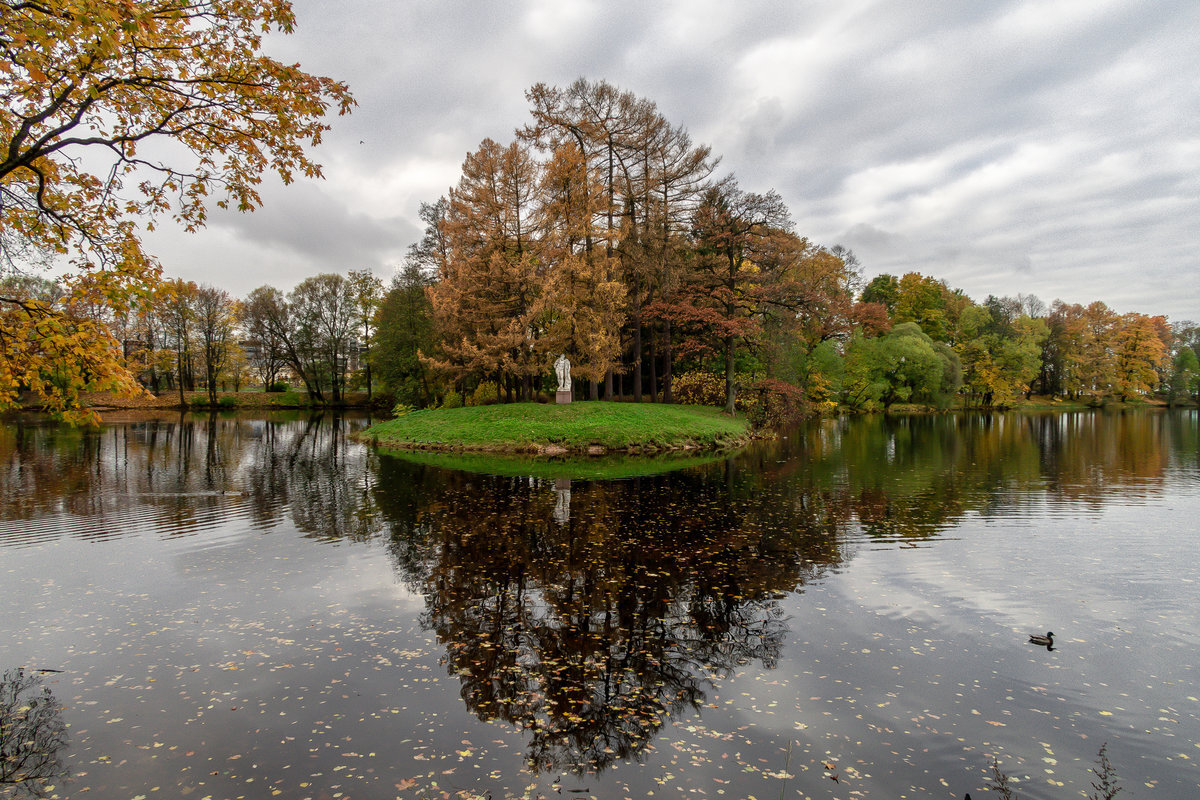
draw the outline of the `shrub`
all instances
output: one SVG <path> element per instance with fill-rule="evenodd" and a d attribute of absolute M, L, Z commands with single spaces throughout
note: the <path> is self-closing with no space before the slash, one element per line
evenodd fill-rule
<path fill-rule="evenodd" d="M 762 379 L 753 384 L 752 391 L 755 402 L 747 412 L 754 427 L 776 427 L 796 423 L 809 413 L 809 405 L 802 390 L 787 382 L 775 379 Z"/>
<path fill-rule="evenodd" d="M 396 403 L 392 410 L 392 414 L 393 418 L 399 418 L 411 413 L 415 410 L 412 406 L 401 402 L 402 403 Z"/>
<path fill-rule="evenodd" d="M 234 408 L 237 404 L 237 397 L 226 395 L 218 398 L 218 406 L 225 408 Z"/>
<path fill-rule="evenodd" d="M 684 373 L 674 377 L 672 381 L 672 390 L 674 401 L 679 404 L 722 407 L 725 402 L 725 387 L 724 380 L 713 373 L 692 371 Z"/>
<path fill-rule="evenodd" d="M 272 383 L 267 387 L 266 391 L 270 393 L 281 393 L 288 392 L 290 388 L 286 382 L 277 381 L 277 382 Z"/>
<path fill-rule="evenodd" d="M 498 402 L 497 396 L 498 390 L 497 384 L 492 381 L 482 381 L 478 385 L 468 399 L 466 404 L 469 406 L 481 406 L 494 404 Z"/>
<path fill-rule="evenodd" d="M 797 419 L 808 411 L 802 390 L 782 381 L 762 378 L 761 373 L 743 373 L 736 376 L 735 393 L 735 410 L 745 414 L 756 426 L 785 424 L 788 420 Z M 725 382 L 723 377 L 707 372 L 686 372 L 675 378 L 672 384 L 674 399 L 678 404 L 720 407 L 725 406 Z"/>
<path fill-rule="evenodd" d="M 454 391 L 451 391 L 445 395 L 440 405 L 440 408 L 449 409 L 459 408 L 464 405 L 463 400 L 460 394 Z"/>

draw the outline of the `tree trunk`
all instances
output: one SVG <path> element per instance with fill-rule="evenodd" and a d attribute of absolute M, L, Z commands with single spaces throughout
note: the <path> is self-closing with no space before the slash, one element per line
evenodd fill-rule
<path fill-rule="evenodd" d="M 642 324 L 635 318 L 634 325 L 633 356 L 632 360 L 634 401 L 640 404 L 643 400 L 642 355 Z"/>
<path fill-rule="evenodd" d="M 652 323 L 650 327 L 648 346 L 649 366 L 650 398 L 652 403 L 658 403 L 658 379 L 657 370 L 656 341 L 657 337 L 655 327 Z"/>
<path fill-rule="evenodd" d="M 668 319 L 664 324 L 664 344 L 663 367 L 663 402 L 667 404 L 673 404 L 672 375 L 671 323 Z"/>
<path fill-rule="evenodd" d="M 735 390 L 734 355 L 734 336 L 725 336 L 724 346 L 726 397 L 725 412 L 731 415 L 735 415 Z"/>
<path fill-rule="evenodd" d="M 184 394 L 183 366 L 182 353 L 177 350 L 177 364 L 178 382 L 180 401 L 180 406 L 185 408 L 186 404 Z"/>
<path fill-rule="evenodd" d="M 589 381 L 589 399 L 594 401 L 599 399 L 599 389 L 600 385 L 598 381 Z M 611 378 L 612 374 L 610 370 L 607 376 L 608 387 L 611 391 Z"/>

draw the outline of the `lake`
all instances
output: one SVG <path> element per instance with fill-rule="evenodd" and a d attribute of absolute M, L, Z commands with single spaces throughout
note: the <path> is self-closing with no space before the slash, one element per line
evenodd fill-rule
<path fill-rule="evenodd" d="M 0 797 L 194 798 L 416 798 L 468 790 L 493 797 L 956 798 L 983 791 L 995 758 L 1022 799 L 1083 797 L 1102 744 L 1130 798 L 1200 797 L 1200 425 L 1195 411 L 1144 411 L 847 418 L 815 421 L 728 458 L 559 462 L 385 455 L 348 438 L 368 417 L 124 414 L 89 432 L 30 418 L 0 423 L 0 739 Z M 1055 632 L 1053 649 L 1028 643 L 1029 633 Z M 18 752 L 28 781 L 14 784 Z"/>

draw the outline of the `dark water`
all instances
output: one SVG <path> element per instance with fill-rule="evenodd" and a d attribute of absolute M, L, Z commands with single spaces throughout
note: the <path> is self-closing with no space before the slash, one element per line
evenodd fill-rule
<path fill-rule="evenodd" d="M 1026 798 L 1082 797 L 1098 750 L 1105 743 L 1129 798 L 1200 797 L 1200 429 L 1195 412 L 852 419 L 818 422 L 728 460 L 613 481 L 476 474 L 378 454 L 346 438 L 365 418 L 117 418 L 95 433 L 30 422 L 0 426 L 0 712 L 9 764 L 0 769 L 0 797 L 406 798 L 467 789 L 494 797 L 957 798 L 982 791 L 994 757 Z M 1054 650 L 1027 644 L 1028 633 L 1055 631 Z M 24 787 L 12 783 L 16 752 L 26 755 Z"/>

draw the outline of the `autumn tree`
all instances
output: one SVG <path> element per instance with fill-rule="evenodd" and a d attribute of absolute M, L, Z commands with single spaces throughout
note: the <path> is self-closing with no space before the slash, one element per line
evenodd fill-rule
<path fill-rule="evenodd" d="M 761 330 L 762 313 L 782 296 L 778 289 L 786 253 L 804 249 L 808 244 L 790 233 L 791 222 L 785 205 L 776 193 L 759 194 L 743 192 L 732 180 L 707 191 L 694 217 L 692 235 L 696 252 L 695 263 L 673 311 L 674 316 L 692 331 L 686 346 L 696 352 L 716 351 L 723 362 L 727 413 L 733 413 L 735 406 L 735 349 L 739 343 L 753 340 Z"/>
<path fill-rule="evenodd" d="M 356 332 L 362 367 L 368 398 L 372 397 L 372 363 L 371 352 L 376 335 L 375 318 L 383 295 L 382 280 L 364 268 L 363 270 L 351 270 L 348 274 L 348 281 L 354 305 Z"/>
<path fill-rule="evenodd" d="M 252 291 L 243 302 L 243 312 L 249 329 L 254 331 L 260 347 L 280 356 L 303 383 L 309 396 L 319 402 L 323 402 L 324 396 L 321 387 L 321 375 L 325 363 L 318 345 L 316 326 L 301 322 L 290 301 L 277 287 L 263 286 Z"/>
<path fill-rule="evenodd" d="M 936 341 L 953 342 L 959 315 L 971 302 L 961 292 L 950 289 L 944 281 L 913 272 L 906 274 L 899 279 L 893 315 L 893 323 L 916 322 L 926 334 Z"/>
<path fill-rule="evenodd" d="M 352 356 L 351 350 L 355 343 L 354 332 L 357 314 L 352 286 L 346 278 L 336 273 L 324 273 L 302 280 L 289 295 L 287 300 L 293 329 L 293 338 L 298 348 L 306 354 L 306 367 L 316 390 L 317 399 L 324 400 L 323 388 L 329 387 L 331 403 L 339 403 L 345 398 L 346 380 Z"/>
<path fill-rule="evenodd" d="M 961 335 L 955 349 L 961 360 L 964 373 L 964 389 L 980 406 L 1008 405 L 1027 390 L 1040 371 L 1042 346 L 1050 332 L 1045 322 L 1022 313 L 1023 304 L 1015 299 L 989 296 L 982 305 L 972 305 L 962 312 L 960 321 Z"/>
<path fill-rule="evenodd" d="M 210 405 L 216 405 L 219 378 L 227 363 L 231 348 L 234 344 L 235 307 L 226 291 L 203 284 L 195 292 L 191 299 L 193 305 L 192 315 L 195 325 L 199 352 L 204 368 L 206 387 Z"/>
<path fill-rule="evenodd" d="M 205 225 L 208 200 L 248 212 L 260 203 L 257 187 L 267 170 L 290 182 L 296 175 L 319 176 L 321 167 L 305 152 L 329 126 L 322 120 L 330 106 L 345 114 L 353 103 L 346 86 L 281 63 L 260 52 L 267 31 L 291 32 L 295 19 L 287 0 L 216 0 L 147 2 L 136 0 L 1 0 L 0 13 L 0 271 L 27 270 L 46 262 L 68 263 L 71 269 L 61 279 L 65 294 L 52 304 L 8 293 L 0 297 L 0 331 L 6 357 L 0 361 L 0 408 L 14 404 L 18 389 L 29 388 L 41 397 L 46 407 L 76 421 L 87 418 L 77 399 L 82 388 L 133 389 L 133 381 L 120 362 L 121 350 L 109 331 L 80 313 L 83 306 L 98 302 L 121 314 L 158 279 L 158 266 L 140 245 L 138 224 L 152 227 L 166 214 L 190 231 Z M 66 370 L 63 384 L 50 384 L 40 376 L 51 362 Z"/>
<path fill-rule="evenodd" d="M 458 186 L 450 192 L 444 227 L 447 251 L 430 294 L 439 328 L 441 351 L 431 365 L 458 380 L 465 377 L 492 378 L 512 392 L 512 379 L 521 381 L 525 391 L 530 390 L 532 377 L 546 369 L 534 345 L 534 316 L 543 286 L 542 262 L 539 258 L 535 198 L 540 169 L 527 147 L 517 141 L 506 147 L 487 138 L 478 151 L 467 155 Z"/>
<path fill-rule="evenodd" d="M 652 328 L 662 320 L 654 314 L 653 304 L 671 290 L 672 269 L 679 262 L 671 256 L 676 237 L 686 229 L 703 187 L 717 164 L 707 146 L 694 146 L 685 129 L 670 124 L 651 101 L 602 81 L 594 82 L 581 79 L 564 88 L 535 85 L 526 94 L 534 121 L 519 133 L 546 154 L 560 158 L 564 147 L 571 148 L 580 161 L 575 201 L 589 209 L 580 244 L 589 267 L 598 264 L 596 251 L 602 244 L 607 272 L 597 278 L 603 284 L 619 281 L 625 285 L 629 363 L 635 401 L 642 400 L 644 364 L 649 364 L 652 396 L 657 393 L 656 338 Z M 613 393 L 611 368 L 605 375 L 606 394 Z"/>
<path fill-rule="evenodd" d="M 259 287 L 240 303 L 240 324 L 246 338 L 245 354 L 249 367 L 262 384 L 264 391 L 269 391 L 288 364 L 286 345 L 275 333 L 272 324 L 272 315 L 276 310 L 270 287 Z"/>
<path fill-rule="evenodd" d="M 1161 370 L 1168 362 L 1169 350 L 1160 333 L 1161 327 L 1155 319 L 1144 314 L 1130 313 L 1121 316 L 1116 322 L 1113 346 L 1114 377 L 1113 386 L 1115 393 L 1122 402 L 1134 396 L 1143 396 L 1154 390 L 1159 384 Z"/>
<path fill-rule="evenodd" d="M 626 287 L 618 278 L 613 264 L 615 257 L 604 249 L 586 247 L 596 206 L 602 202 L 601 187 L 574 142 L 562 142 L 546 167 L 540 186 L 542 205 L 543 258 L 550 267 L 546 290 L 541 299 L 536 316 L 545 353 L 564 352 L 574 361 L 573 374 L 587 381 L 592 399 L 597 399 L 599 385 L 619 363 L 621 352 L 620 332 L 624 318 Z"/>

